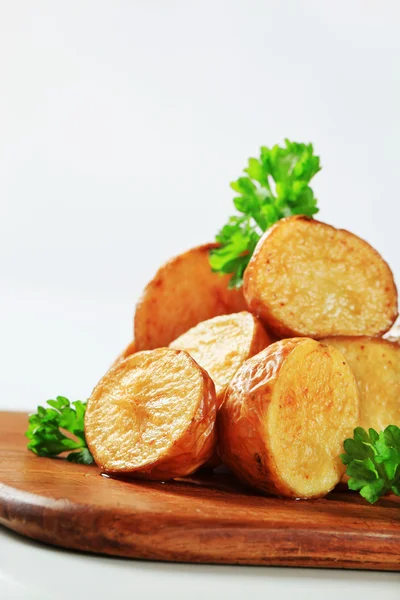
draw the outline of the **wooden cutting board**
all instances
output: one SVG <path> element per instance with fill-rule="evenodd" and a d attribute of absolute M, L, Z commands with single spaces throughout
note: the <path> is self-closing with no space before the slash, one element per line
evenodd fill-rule
<path fill-rule="evenodd" d="M 349 568 L 400 571 L 400 499 L 392 496 L 383 499 L 375 506 L 368 505 L 359 495 L 344 490 L 332 493 L 326 499 L 310 501 L 294 501 L 262 496 L 245 488 L 228 474 L 204 474 L 184 480 L 165 483 L 123 481 L 101 476 L 98 468 L 72 464 L 60 459 L 38 458 L 27 450 L 24 434 L 27 424 L 27 414 L 0 412 L 0 524 L 29 537 L 54 545 L 89 552 L 136 558 L 188 562 Z"/>

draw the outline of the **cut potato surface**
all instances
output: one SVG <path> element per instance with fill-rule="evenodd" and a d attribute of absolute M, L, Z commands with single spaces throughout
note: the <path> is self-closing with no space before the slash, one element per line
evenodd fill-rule
<path fill-rule="evenodd" d="M 262 491 L 291 498 L 313 498 L 325 496 L 340 480 L 345 470 L 340 458 L 344 441 L 359 423 L 359 401 L 358 390 L 354 375 L 339 350 L 307 338 L 296 338 L 276 342 L 244 363 L 232 380 L 227 389 L 224 401 L 218 413 L 219 437 L 219 452 L 223 461 L 240 479 Z"/>
<path fill-rule="evenodd" d="M 174 258 L 161 267 L 145 289 L 141 299 L 137 305 L 134 321 L 134 334 L 137 350 L 144 350 L 167 346 L 180 335 L 200 322 L 218 315 L 227 314 L 240 311 L 246 308 L 242 290 L 236 289 L 228 290 L 229 275 L 223 276 L 212 272 L 209 262 L 209 251 L 217 246 L 213 244 L 207 244 L 190 250 Z"/>
<path fill-rule="evenodd" d="M 306 217 L 300 216 L 281 220 L 262 237 L 244 274 L 244 293 L 250 310 L 280 337 L 303 336 L 318 338 L 334 335 L 363 335 L 378 336 L 389 330 L 397 316 L 397 291 L 390 268 L 376 251 L 365 241 L 350 233 Z"/>
<path fill-rule="evenodd" d="M 88 402 L 85 420 L 85 434 L 89 448 L 98 466 L 108 473 L 127 474 L 141 478 L 164 480 L 192 473 L 214 454 L 216 442 L 215 422 L 216 414 L 215 387 L 210 377 L 186 352 L 166 348 L 135 353 L 109 370 L 96 387 Z"/>
<path fill-rule="evenodd" d="M 244 361 L 265 348 L 271 343 L 270 339 L 259 320 L 248 312 L 243 312 L 215 317 L 197 325 L 172 342 L 170 347 L 187 351 L 198 364 L 208 372 L 215 384 L 217 397 L 217 407 L 221 404 L 226 388 L 233 376 Z"/>
<path fill-rule="evenodd" d="M 400 345 L 383 339 L 363 337 L 348 337 L 340 338 L 324 338 L 323 343 L 332 345 L 340 350 L 354 373 L 357 381 L 360 393 L 360 425 L 367 430 L 372 427 L 379 432 L 391 424 L 400 425 Z"/>

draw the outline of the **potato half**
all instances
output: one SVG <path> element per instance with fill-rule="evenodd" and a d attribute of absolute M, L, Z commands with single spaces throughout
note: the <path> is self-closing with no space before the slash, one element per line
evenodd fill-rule
<path fill-rule="evenodd" d="M 217 246 L 215 243 L 194 248 L 174 258 L 161 267 L 146 287 L 140 301 L 137 306 L 134 318 L 134 333 L 137 351 L 166 346 L 180 335 L 200 322 L 218 315 L 236 312 L 246 309 L 242 289 L 228 289 L 229 275 L 222 276 L 212 272 L 209 262 L 209 251 Z"/>
<path fill-rule="evenodd" d="M 281 220 L 262 237 L 244 274 L 244 293 L 250 310 L 280 337 L 303 336 L 318 338 L 334 335 L 363 335 L 378 336 L 389 330 L 397 316 L 397 292 L 391 270 L 378 253 L 367 243 L 353 234 L 303 216 L 297 216 Z"/>
<path fill-rule="evenodd" d="M 343 442 L 359 423 L 359 401 L 358 390 L 354 375 L 339 350 L 307 338 L 296 338 L 276 342 L 244 363 L 232 380 L 227 389 L 224 401 L 218 412 L 219 440 L 219 453 L 223 461 L 240 479 L 261 491 L 292 498 L 315 498 L 324 496 L 340 481 L 345 469 L 339 456 L 343 449 Z"/>
<path fill-rule="evenodd" d="M 96 387 L 88 402 L 85 420 L 85 433 L 88 445 L 97 465 L 107 473 L 121 474 L 156 480 L 164 480 L 192 473 L 214 454 L 216 443 L 215 420 L 216 416 L 216 401 L 214 384 L 208 374 L 184 351 L 164 348 L 158 350 L 135 353 L 109 370 Z"/>
<path fill-rule="evenodd" d="M 329 344 L 340 350 L 354 373 L 357 381 L 360 393 L 360 425 L 367 430 L 371 427 L 379 431 L 391 424 L 400 425 L 400 345 L 383 339 L 363 337 L 349 337 L 339 338 L 324 338 L 323 343 Z"/>
<path fill-rule="evenodd" d="M 228 315 L 218 316 L 198 324 L 171 343 L 169 347 L 185 350 L 208 372 L 215 384 L 217 397 L 217 407 L 221 404 L 227 386 L 234 375 L 243 362 L 268 346 L 271 341 L 259 320 L 247 311 Z"/>

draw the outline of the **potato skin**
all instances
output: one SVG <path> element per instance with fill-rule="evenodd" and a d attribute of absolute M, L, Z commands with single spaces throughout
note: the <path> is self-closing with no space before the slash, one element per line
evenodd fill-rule
<path fill-rule="evenodd" d="M 397 305 L 397 291 L 391 270 L 376 250 L 363 240 L 351 233 L 304 216 L 296 216 L 283 219 L 268 230 L 260 240 L 244 274 L 244 294 L 250 310 L 261 319 L 267 328 L 281 338 L 299 336 L 310 337 L 316 339 L 337 335 L 363 335 L 380 336 L 390 329 L 398 314 Z M 310 234 L 318 235 L 318 246 L 313 253 L 317 259 L 325 262 L 325 270 L 314 262 L 308 264 L 313 247 L 308 248 L 308 258 L 301 264 L 295 257 L 312 243 Z M 351 291 L 346 290 L 351 280 L 347 272 L 352 264 L 365 289 L 355 285 Z M 381 293 L 374 306 L 365 301 L 378 292 L 374 288 L 379 280 Z M 317 278 L 313 286 L 312 277 L 320 269 L 323 277 Z M 298 243 L 289 251 L 295 235 L 299 236 Z M 321 237 L 326 237 L 326 242 L 321 242 Z M 338 284 L 341 276 L 343 285 Z M 334 260 L 331 255 L 335 251 Z M 371 275 L 373 267 L 375 275 Z"/>
<path fill-rule="evenodd" d="M 224 463 L 243 481 L 264 491 L 275 495 L 290 496 L 291 490 L 281 482 L 276 470 L 272 455 L 265 446 L 260 430 L 263 417 L 261 411 L 267 411 L 272 398 L 274 385 L 285 359 L 299 343 L 300 339 L 286 339 L 271 345 L 261 353 L 248 360 L 238 372 L 227 389 L 224 402 L 219 410 L 217 421 L 218 429 L 218 453 Z M 262 384 L 262 407 L 259 395 L 250 392 L 255 387 Z M 259 355 L 264 355 L 267 370 L 260 369 Z"/>
<path fill-rule="evenodd" d="M 167 346 L 179 336 L 202 321 L 216 316 L 245 310 L 246 306 L 242 289 L 228 289 L 229 275 L 222 276 L 211 271 L 209 260 L 209 252 L 219 244 L 207 244 L 192 249 L 172 259 L 162 266 L 146 287 L 137 305 L 134 320 L 134 337 L 138 351 Z"/>
<path fill-rule="evenodd" d="M 218 428 L 218 452 L 223 462 L 244 482 L 266 493 L 291 498 L 313 498 L 324 497 L 339 481 L 345 469 L 339 458 L 340 448 L 335 459 L 337 466 L 336 478 L 327 489 L 311 494 L 300 494 L 285 482 L 283 476 L 279 471 L 273 450 L 272 435 L 270 427 L 272 404 L 276 404 L 275 391 L 280 384 L 285 363 L 292 353 L 303 344 L 314 344 L 316 350 L 324 353 L 325 346 L 307 338 L 294 338 L 276 342 L 244 363 L 230 383 L 226 392 L 225 399 L 219 410 L 217 418 Z M 358 392 L 354 377 L 341 355 L 337 353 L 349 380 L 349 388 L 352 394 L 350 412 L 352 416 L 351 423 L 345 427 L 349 433 L 358 423 Z"/>
<path fill-rule="evenodd" d="M 88 403 L 85 418 L 85 432 L 87 443 L 97 465 L 106 473 L 141 479 L 158 480 L 166 480 L 191 474 L 212 457 L 216 449 L 216 405 L 215 386 L 208 374 L 184 351 L 163 348 L 133 354 L 118 363 L 105 374 L 93 391 Z M 174 422 L 169 429 L 168 436 L 158 432 L 159 425 L 153 425 L 151 439 L 155 440 L 159 434 L 165 442 L 164 450 L 154 453 L 155 459 L 142 459 L 142 446 L 146 444 L 137 437 L 132 442 L 136 449 L 135 465 L 129 463 L 130 457 L 122 460 L 115 453 L 121 453 L 121 440 L 128 435 L 128 449 L 130 442 L 130 430 L 138 426 L 136 415 L 131 422 L 131 409 L 124 410 L 126 403 L 136 399 L 127 393 L 125 381 L 132 369 L 138 368 L 145 371 L 151 368 L 153 381 L 158 384 L 161 380 L 161 388 L 155 391 L 156 399 L 163 395 L 162 387 L 168 365 L 172 360 L 175 364 L 176 373 L 174 395 L 182 395 L 181 412 L 189 411 L 186 418 L 188 425 L 176 435 Z M 181 380 L 181 370 L 184 375 L 190 374 L 197 383 L 193 393 L 196 403 L 187 407 L 184 400 L 190 395 L 188 379 Z M 139 397 L 153 392 L 147 381 L 144 391 L 137 391 Z M 139 427 L 143 428 L 143 419 L 139 418 Z M 150 442 L 150 452 L 154 450 Z M 171 380 L 165 389 L 171 386 Z"/>

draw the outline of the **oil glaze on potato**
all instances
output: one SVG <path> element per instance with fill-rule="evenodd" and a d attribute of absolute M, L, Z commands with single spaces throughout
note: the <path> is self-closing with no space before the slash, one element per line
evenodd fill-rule
<path fill-rule="evenodd" d="M 244 293 L 250 310 L 280 337 L 303 336 L 318 338 L 334 335 L 363 335 L 378 336 L 389 330 L 397 316 L 397 291 L 390 268 L 376 251 L 367 243 L 353 234 L 306 217 L 300 216 L 281 220 L 262 237 L 244 274 Z"/>
<path fill-rule="evenodd" d="M 223 461 L 241 480 L 262 491 L 290 498 L 313 498 L 325 496 L 340 480 L 345 470 L 339 456 L 343 449 L 343 441 L 351 435 L 359 420 L 359 401 L 358 390 L 354 375 L 338 350 L 307 338 L 296 338 L 276 342 L 244 363 L 235 375 L 227 389 L 224 401 L 218 412 L 219 440 L 219 452 Z"/>
<path fill-rule="evenodd" d="M 184 351 L 165 348 L 135 353 L 110 369 L 95 388 L 88 402 L 85 420 L 85 433 L 88 445 L 97 465 L 106 472 L 156 480 L 164 480 L 192 473 L 210 458 L 215 451 L 216 441 L 215 421 L 216 415 L 216 400 L 214 384 L 208 374 Z"/>
<path fill-rule="evenodd" d="M 215 317 L 197 325 L 172 342 L 169 347 L 185 350 L 208 372 L 215 384 L 217 397 L 217 407 L 221 404 L 227 385 L 243 362 L 269 345 L 271 341 L 259 320 L 248 312 L 243 312 Z"/>
<path fill-rule="evenodd" d="M 146 350 L 169 345 L 172 341 L 186 331 L 200 322 L 218 315 L 233 313 L 246 309 L 242 289 L 228 290 L 229 275 L 222 276 L 212 272 L 209 262 L 209 251 L 218 246 L 214 243 L 194 248 L 174 258 L 161 267 L 146 287 L 136 309 L 134 320 L 134 334 L 137 350 Z"/>
<path fill-rule="evenodd" d="M 383 339 L 362 337 L 338 337 L 336 338 L 327 338 L 322 342 L 332 345 L 340 350 L 354 373 L 357 381 L 360 393 L 360 425 L 367 430 L 371 427 L 379 431 L 391 424 L 400 425 L 400 345 Z"/>

